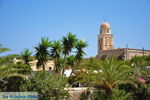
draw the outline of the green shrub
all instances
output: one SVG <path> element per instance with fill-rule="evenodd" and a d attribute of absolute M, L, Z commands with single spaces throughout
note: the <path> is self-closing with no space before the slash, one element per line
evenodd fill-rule
<path fill-rule="evenodd" d="M 126 93 L 125 91 L 117 89 L 113 89 L 112 93 L 109 95 L 108 96 L 105 90 L 100 90 L 95 92 L 93 96 L 93 100 L 132 100 L 131 95 L 130 93 Z"/>
<path fill-rule="evenodd" d="M 36 72 L 34 76 L 25 83 L 27 84 L 22 85 L 22 91 L 27 91 L 38 92 L 39 96 L 39 100 L 60 100 L 66 97 L 67 95 L 68 97 L 68 92 L 64 90 L 65 87 L 67 83 L 66 78 L 62 76 L 57 74 L 53 74 L 49 72 L 43 71 L 41 72 Z"/>

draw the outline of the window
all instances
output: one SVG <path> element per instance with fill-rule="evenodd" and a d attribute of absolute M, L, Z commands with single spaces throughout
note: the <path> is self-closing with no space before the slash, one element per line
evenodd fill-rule
<path fill-rule="evenodd" d="M 49 66 L 49 70 L 52 70 L 51 66 L 50 68 Z"/>
<path fill-rule="evenodd" d="M 109 29 L 107 29 L 107 33 L 109 33 Z"/>
<path fill-rule="evenodd" d="M 110 40 L 108 37 L 107 39 L 108 43 Z"/>
<path fill-rule="evenodd" d="M 102 49 L 102 45 L 100 45 L 100 51 Z"/>

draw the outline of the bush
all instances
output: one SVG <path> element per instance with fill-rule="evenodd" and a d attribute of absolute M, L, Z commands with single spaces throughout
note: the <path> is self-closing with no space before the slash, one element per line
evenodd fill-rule
<path fill-rule="evenodd" d="M 108 96 L 105 90 L 100 90 L 95 92 L 93 98 L 93 100 L 132 100 L 131 95 L 130 93 L 126 93 L 125 91 L 117 89 L 113 89 L 112 93 L 109 95 Z"/>
<path fill-rule="evenodd" d="M 65 87 L 67 83 L 66 78 L 62 76 L 55 74 L 51 74 L 53 73 L 42 71 L 44 72 L 39 72 L 35 73 L 35 75 L 30 79 L 22 86 L 22 91 L 27 91 L 38 92 L 39 96 L 39 100 L 59 100 L 67 96 L 68 96 L 68 92 L 64 90 Z"/>
<path fill-rule="evenodd" d="M 126 92 L 131 93 L 134 100 L 149 100 L 150 96 L 150 87 L 149 89 L 150 85 L 148 84 L 141 83 L 139 82 L 134 83 L 136 84 L 136 87 L 130 84 L 123 84 L 119 86 L 119 89 L 125 90 Z"/>
<path fill-rule="evenodd" d="M 22 84 L 26 81 L 28 73 L 29 75 L 31 71 L 31 67 L 27 65 L 21 64 L 13 64 L 9 63 L 11 64 L 7 64 L 0 66 L 0 72 L 1 70 L 0 77 L 0 90 L 3 91 L 20 91 L 20 88 Z"/>
<path fill-rule="evenodd" d="M 8 77 L 3 79 L 3 80 L 0 81 L 0 87 L 1 91 L 6 92 L 19 92 L 21 87 L 23 83 L 25 83 L 26 80 L 21 77 L 15 76 L 11 76 L 13 77 Z"/>
<path fill-rule="evenodd" d="M 92 95 L 91 96 L 91 91 L 88 89 L 86 90 L 85 91 L 81 93 L 80 98 L 80 100 L 88 100 Z"/>

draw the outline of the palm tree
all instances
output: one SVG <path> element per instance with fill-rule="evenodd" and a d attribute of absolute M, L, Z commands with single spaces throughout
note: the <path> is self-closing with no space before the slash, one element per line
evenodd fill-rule
<path fill-rule="evenodd" d="M 65 63 L 65 59 L 61 57 L 57 60 L 57 61 L 55 65 L 56 67 L 57 65 L 57 69 L 56 72 L 60 71 L 64 71 L 60 69 L 63 68 Z"/>
<path fill-rule="evenodd" d="M 50 55 L 51 59 L 54 60 L 55 65 L 56 67 L 55 71 L 58 72 L 59 68 L 58 67 L 60 66 L 57 66 L 59 62 L 61 55 L 62 50 L 62 46 L 60 42 L 61 41 L 55 41 L 51 44 L 51 48 Z"/>
<path fill-rule="evenodd" d="M 21 51 L 21 56 L 25 63 L 25 64 L 29 65 L 30 57 L 32 53 L 29 49 L 25 49 L 22 53 Z"/>
<path fill-rule="evenodd" d="M 72 69 L 75 67 L 76 63 L 76 57 L 73 55 L 69 56 L 68 56 L 66 60 L 67 60 L 66 63 L 68 66 L 68 67 L 72 67 Z"/>
<path fill-rule="evenodd" d="M 62 43 L 63 45 L 63 53 L 65 58 L 67 55 L 69 55 L 69 54 L 72 50 L 74 47 L 77 40 L 76 35 L 72 34 L 74 33 L 69 32 L 67 36 L 68 37 L 63 37 Z"/>
<path fill-rule="evenodd" d="M 126 65 L 123 63 L 113 59 L 109 59 L 111 60 L 104 61 L 104 63 L 100 65 L 101 72 L 98 72 L 100 73 L 93 75 L 96 77 L 93 77 L 94 79 L 93 83 L 99 87 L 105 89 L 108 95 L 109 94 L 112 92 L 113 88 L 115 88 L 119 85 L 121 84 L 130 83 L 132 84 L 134 79 L 135 78 L 131 75 L 128 74 L 134 72 L 133 68 L 129 67 L 131 66 Z"/>
<path fill-rule="evenodd" d="M 7 48 L 2 47 L 2 44 L 0 44 L 0 53 L 8 51 L 11 51 L 9 50 L 11 49 Z"/>
<path fill-rule="evenodd" d="M 77 40 L 76 35 L 72 34 L 74 33 L 69 32 L 67 36 L 68 37 L 63 37 L 62 42 L 63 48 L 63 52 L 62 53 L 64 54 L 64 58 L 66 61 L 66 58 L 69 54 L 70 52 L 71 54 L 72 50 L 75 46 Z M 63 65 L 63 69 L 62 74 L 63 74 L 65 69 Z"/>
<path fill-rule="evenodd" d="M 86 42 L 82 39 L 80 40 L 78 40 L 75 46 L 76 50 L 77 48 L 76 54 L 76 58 L 78 62 L 77 66 L 78 64 L 79 66 L 81 59 L 82 61 L 84 54 L 85 56 L 85 53 L 83 49 L 87 47 L 88 46 L 87 42 Z"/>
<path fill-rule="evenodd" d="M 76 63 L 76 56 L 72 55 L 70 56 L 68 56 L 66 60 L 67 60 L 66 63 L 67 66 L 70 67 L 71 67 L 72 71 L 70 75 L 70 77 L 73 73 L 75 69 Z"/>
<path fill-rule="evenodd" d="M 51 43 L 48 38 L 41 38 L 41 43 L 37 44 L 39 45 L 35 47 L 36 51 L 36 54 L 35 55 L 37 60 L 38 60 L 37 65 L 38 69 L 41 65 L 43 68 L 44 71 L 45 69 L 45 65 L 48 60 L 49 53 L 48 50 L 49 46 L 50 48 Z"/>
<path fill-rule="evenodd" d="M 134 74 L 130 74 L 130 73 L 134 73 L 134 69 L 133 68 L 129 66 L 124 64 L 124 62 L 118 61 L 113 59 L 109 59 L 105 61 L 102 62 L 104 63 L 99 64 L 99 69 L 95 70 L 86 71 L 83 73 L 82 71 L 81 75 L 79 75 L 76 79 L 79 83 L 88 84 L 86 85 L 97 87 L 99 89 L 104 89 L 106 91 L 107 95 L 110 95 L 111 94 L 113 89 L 118 87 L 120 84 L 124 84 L 129 83 L 135 86 L 134 81 L 135 81 L 135 77 Z"/>

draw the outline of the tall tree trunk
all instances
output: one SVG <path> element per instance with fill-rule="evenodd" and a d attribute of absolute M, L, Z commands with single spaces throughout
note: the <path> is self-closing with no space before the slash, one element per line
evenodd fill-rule
<path fill-rule="evenodd" d="M 70 74 L 71 77 L 74 72 L 75 68 L 73 66 L 72 71 Z"/>
<path fill-rule="evenodd" d="M 62 68 L 62 75 L 63 75 L 65 71 L 66 59 L 66 55 L 65 53 L 64 60 L 64 64 Z"/>
<path fill-rule="evenodd" d="M 43 64 L 43 71 L 45 71 L 45 64 Z"/>
<path fill-rule="evenodd" d="M 74 72 L 76 68 L 74 67 L 80 65 L 80 61 L 78 60 L 76 64 L 74 64 L 76 65 L 72 67 L 72 71 L 70 75 L 71 76 Z"/>
<path fill-rule="evenodd" d="M 57 58 L 54 60 L 55 66 L 55 73 L 59 73 L 59 67 L 61 67 L 57 65 L 57 64 L 59 60 L 59 58 Z"/>

